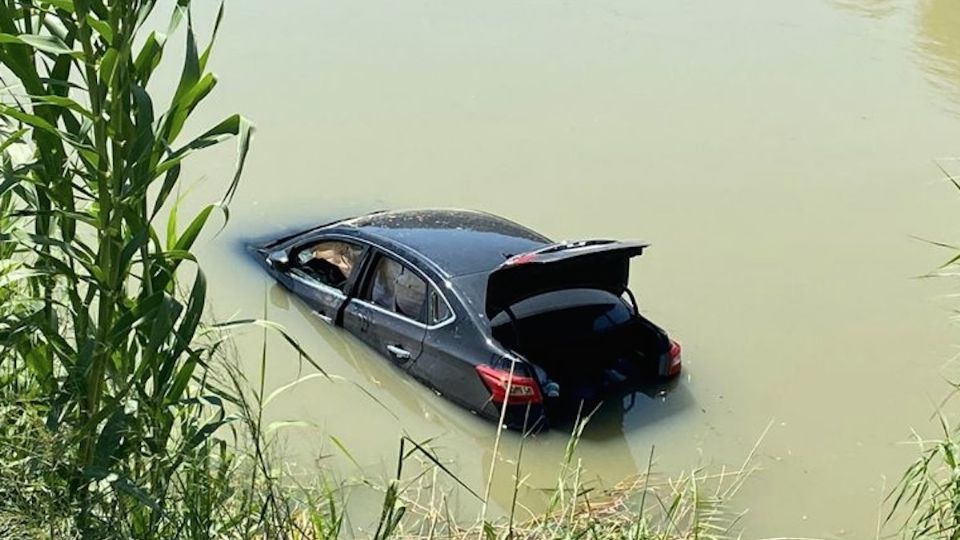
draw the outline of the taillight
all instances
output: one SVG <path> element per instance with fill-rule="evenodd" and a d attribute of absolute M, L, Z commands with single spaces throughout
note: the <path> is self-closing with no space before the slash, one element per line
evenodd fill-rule
<path fill-rule="evenodd" d="M 542 397 L 538 383 L 534 378 L 519 375 L 514 373 L 511 380 L 509 371 L 497 369 L 485 364 L 476 366 L 478 374 L 491 393 L 491 398 L 494 403 L 501 404 L 506 400 L 508 404 L 542 403 Z M 509 398 L 507 398 L 508 381 L 510 383 Z"/>
<path fill-rule="evenodd" d="M 682 351 L 680 343 L 670 339 L 670 345 L 668 353 L 669 359 L 669 364 L 667 370 L 667 375 L 671 376 L 680 373 L 682 363 L 681 356 Z"/>

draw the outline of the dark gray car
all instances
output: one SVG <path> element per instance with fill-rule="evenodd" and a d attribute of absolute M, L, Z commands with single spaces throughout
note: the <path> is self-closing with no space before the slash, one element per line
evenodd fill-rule
<path fill-rule="evenodd" d="M 512 428 L 545 428 L 549 418 L 598 401 L 615 389 L 643 381 L 675 377 L 681 370 L 680 346 L 640 314 L 634 295 L 627 288 L 630 258 L 640 255 L 647 244 L 602 240 L 557 243 L 512 221 L 485 213 L 462 210 L 411 210 L 376 213 L 323 225 L 254 247 L 273 277 L 306 302 L 318 317 L 333 325 L 342 326 L 441 395 L 485 417 L 497 420 L 506 401 L 505 424 Z"/>

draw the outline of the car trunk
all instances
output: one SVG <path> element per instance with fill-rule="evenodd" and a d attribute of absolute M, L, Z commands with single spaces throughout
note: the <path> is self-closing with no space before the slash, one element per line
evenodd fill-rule
<path fill-rule="evenodd" d="M 492 336 L 504 346 L 520 355 L 537 368 L 537 377 L 545 394 L 551 403 L 577 407 L 581 402 L 596 403 L 611 391 L 656 377 L 663 356 L 669 351 L 669 340 L 662 330 L 638 314 L 619 297 L 605 291 L 586 289 L 571 289 L 549 293 L 521 301 L 505 310 L 492 321 Z"/>
<path fill-rule="evenodd" d="M 490 274 L 487 281 L 486 310 L 491 323 L 492 336 L 504 346 L 520 355 L 536 368 L 537 376 L 548 404 L 560 404 L 577 407 L 582 403 L 596 403 L 612 389 L 640 381 L 646 376 L 655 376 L 670 348 L 669 339 L 663 331 L 639 314 L 627 289 L 630 259 L 641 254 L 647 244 L 595 240 L 550 245 L 536 251 L 513 256 Z"/>

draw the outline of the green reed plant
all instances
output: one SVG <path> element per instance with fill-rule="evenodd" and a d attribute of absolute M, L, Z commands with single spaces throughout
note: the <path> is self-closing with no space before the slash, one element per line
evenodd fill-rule
<path fill-rule="evenodd" d="M 960 539 L 960 429 L 950 426 L 946 416 L 939 414 L 941 432 L 938 439 L 926 440 L 916 434 L 915 439 L 920 451 L 918 458 L 904 473 L 888 498 L 890 509 L 885 522 L 896 520 L 899 524 L 899 536 L 913 540 L 944 539 L 955 540 Z"/>
<path fill-rule="evenodd" d="M 527 486 L 521 472 L 523 440 L 519 446 L 514 472 L 513 505 L 507 516 L 488 520 L 483 504 L 475 524 L 465 524 L 450 515 L 445 495 L 437 496 L 437 472 L 453 478 L 468 493 L 482 502 L 483 498 L 469 488 L 426 447 L 407 438 L 401 443 L 396 476 L 384 491 L 383 506 L 375 537 L 422 539 L 444 538 L 493 540 L 502 539 L 589 538 L 604 540 L 720 540 L 742 537 L 740 522 L 744 514 L 731 512 L 730 504 L 755 469 L 754 459 L 770 424 L 740 466 L 713 472 L 698 468 L 669 478 L 653 472 L 654 454 L 652 447 L 645 473 L 621 481 L 609 489 L 599 489 L 584 480 L 585 472 L 576 452 L 591 416 L 590 414 L 576 420 L 563 456 L 557 466 L 557 479 L 547 506 L 542 511 L 519 516 L 515 512 L 518 491 Z M 409 479 L 404 478 L 404 465 L 415 454 L 428 469 L 422 469 Z M 497 437 L 517 436 L 526 439 L 531 433 L 507 433 L 501 424 Z"/>
<path fill-rule="evenodd" d="M 897 525 L 897 535 L 913 540 L 940 539 L 960 540 L 960 428 L 951 427 L 951 410 L 947 406 L 960 390 L 960 384 L 952 383 L 953 391 L 943 402 L 937 412 L 940 430 L 938 437 L 927 439 L 914 432 L 914 439 L 920 454 L 902 475 L 886 500 L 888 507 L 886 517 L 880 525 Z M 922 240 L 932 245 L 950 251 L 949 257 L 937 270 L 924 277 L 956 277 L 960 259 L 960 248 L 948 243 L 926 240 Z M 954 188 L 960 191 L 960 178 L 950 173 L 942 162 L 936 162 L 937 167 Z"/>
<path fill-rule="evenodd" d="M 17 518 L 53 535 L 138 537 L 203 537 L 219 534 L 212 517 L 228 506 L 230 469 L 237 466 L 224 443 L 211 435 L 230 420 L 225 405 L 229 395 L 206 383 L 206 370 L 222 343 L 216 336 L 206 339 L 202 320 L 207 284 L 191 250 L 215 209 L 225 212 L 237 186 L 249 146 L 252 125 L 243 117 L 233 114 L 190 141 L 181 137 L 187 119 L 216 86 L 217 78 L 206 69 L 223 12 L 222 4 L 209 43 L 199 46 L 187 0 L 176 2 L 166 32 L 147 32 L 144 26 L 156 7 L 154 0 L 0 0 L 0 115 L 8 128 L 0 145 L 4 156 L 0 189 L 0 248 L 7 282 L 19 270 L 16 290 L 8 282 L 0 292 L 23 299 L 14 310 L 6 300 L 0 322 L 0 377 L 18 383 L 0 388 L 4 430 L 0 447 L 4 473 L 25 475 L 21 482 L 2 482 L 0 497 L 7 505 L 22 502 Z M 233 137 L 238 143 L 238 163 L 221 201 L 204 207 L 181 228 L 175 199 L 184 162 L 192 153 Z M 161 106 L 151 93 L 151 80 L 164 55 L 168 37 L 184 28 L 186 46 L 179 81 L 168 104 Z M 9 151 L 16 144 L 29 149 L 27 160 L 13 160 Z M 265 528 L 262 511 L 253 523 Z M 17 510 L 0 506 L 9 517 Z"/>

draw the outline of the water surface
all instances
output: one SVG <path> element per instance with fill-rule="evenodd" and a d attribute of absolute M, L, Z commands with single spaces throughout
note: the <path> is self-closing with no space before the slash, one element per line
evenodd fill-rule
<path fill-rule="evenodd" d="M 512 218 L 554 238 L 616 237 L 650 241 L 653 247 L 633 264 L 631 282 L 645 313 L 684 343 L 685 372 L 677 389 L 665 397 L 611 404 L 590 427 L 579 452 L 590 485 L 606 487 L 643 468 L 655 444 L 657 470 L 669 475 L 694 466 L 739 465 L 769 424 L 756 461 L 761 466 L 737 501 L 749 537 L 789 535 L 858 538 L 873 536 L 881 497 L 915 453 L 905 442 L 912 428 L 930 432 L 933 407 L 948 390 L 942 379 L 955 372 L 949 281 L 917 280 L 947 256 L 914 237 L 951 240 L 960 200 L 933 160 L 960 154 L 960 6 L 951 0 L 693 1 L 648 2 L 586 1 L 253 2 L 231 1 L 213 63 L 222 87 L 199 115 L 210 122 L 237 110 L 256 120 L 259 130 L 228 230 L 201 246 L 216 317 L 267 315 L 284 325 L 327 370 L 348 382 L 313 379 L 271 404 L 270 419 L 307 421 L 316 427 L 287 431 L 289 456 L 305 467 L 320 463 L 343 479 L 390 476 L 402 432 L 431 443 L 467 483 L 481 491 L 492 457 L 494 428 L 412 382 L 354 339 L 315 320 L 304 305 L 270 282 L 235 248 L 242 239 L 380 208 L 446 206 L 482 209 Z M 521 501 L 535 507 L 554 476 L 567 436 L 554 431 L 527 443 L 522 468 L 530 477 Z M 233 165 L 230 147 L 196 159 L 187 171 L 197 180 L 189 199 L 195 205 L 217 198 Z M 310 371 L 276 338 L 268 348 L 267 387 L 278 387 Z M 260 334 L 249 331 L 238 340 L 238 352 L 253 376 L 260 367 Z M 509 505 L 511 466 L 501 464 L 495 476 L 494 513 Z M 365 526 L 362 508 L 375 497 L 359 494 L 354 526 Z M 450 503 L 470 514 L 469 496 L 455 490 Z M 362 471 L 341 454 L 331 435 L 347 446 Z M 501 450 L 511 460 L 518 440 L 508 437 Z M 212 20 L 212 8 L 200 6 L 196 22 Z"/>

